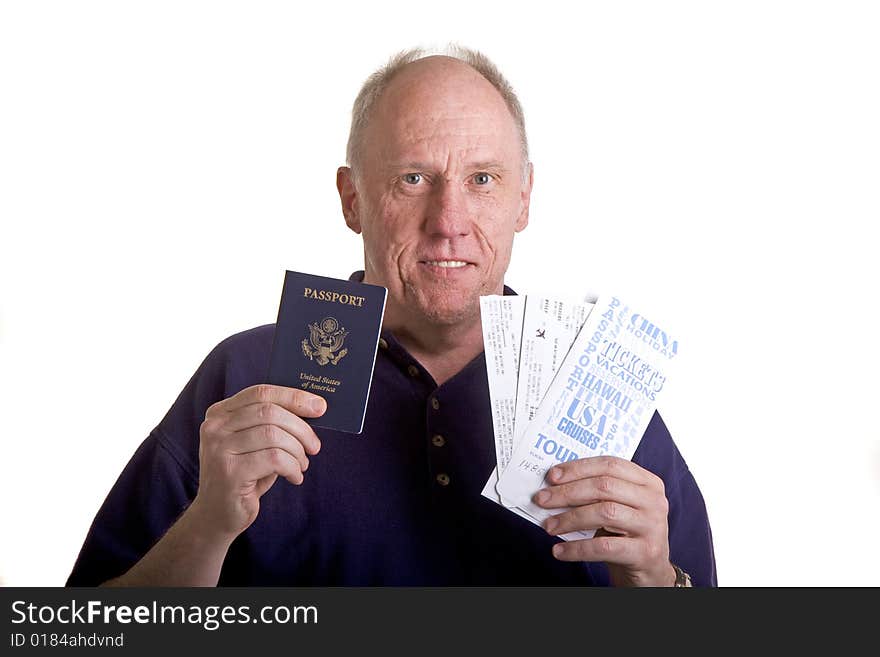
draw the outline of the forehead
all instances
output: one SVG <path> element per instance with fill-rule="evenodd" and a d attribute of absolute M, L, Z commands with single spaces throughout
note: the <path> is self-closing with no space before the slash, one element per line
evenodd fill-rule
<path fill-rule="evenodd" d="M 376 104 L 366 134 L 365 145 L 368 155 L 386 161 L 408 156 L 449 158 L 450 154 L 478 158 L 517 159 L 520 153 L 520 135 L 514 119 L 497 89 L 473 68 L 459 61 L 447 58 L 430 58 L 411 63 L 394 77 Z"/>

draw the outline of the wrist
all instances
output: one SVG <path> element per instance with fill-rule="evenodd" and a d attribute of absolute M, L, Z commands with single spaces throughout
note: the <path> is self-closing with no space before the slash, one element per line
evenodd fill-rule
<path fill-rule="evenodd" d="M 651 583 L 646 585 L 660 588 L 675 587 L 678 577 L 678 573 L 674 564 L 668 561 L 664 565 L 660 566 L 649 579 Z"/>
<path fill-rule="evenodd" d="M 211 550 L 221 550 L 225 553 L 238 534 L 221 530 L 197 497 L 183 513 L 179 522 L 180 528 L 186 536 L 188 541 L 202 549 Z"/>
<path fill-rule="evenodd" d="M 615 587 L 653 587 L 657 588 L 677 586 L 678 573 L 675 565 L 668 561 L 666 563 L 653 569 L 633 572 L 621 566 L 608 563 L 611 585 Z"/>

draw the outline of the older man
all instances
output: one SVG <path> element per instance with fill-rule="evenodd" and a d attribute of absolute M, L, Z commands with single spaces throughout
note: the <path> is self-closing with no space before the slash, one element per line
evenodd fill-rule
<path fill-rule="evenodd" d="M 535 498 L 546 507 L 572 507 L 541 529 L 479 495 L 495 463 L 478 296 L 513 292 L 503 284 L 515 233 L 527 227 L 533 178 L 521 108 L 509 85 L 484 56 L 459 49 L 450 56 L 421 57 L 417 50 L 400 55 L 368 80 L 355 102 L 348 152 L 349 166 L 338 169 L 337 184 L 347 225 L 363 237 L 365 266 L 351 278 L 388 287 L 389 294 L 364 430 L 358 437 L 310 427 L 302 418 L 322 415 L 324 400 L 303 390 L 263 385 L 275 326 L 260 327 L 228 338 L 209 355 L 170 410 L 133 457 L 97 515 L 69 580 L 69 584 L 172 585 L 256 584 L 289 585 L 605 584 L 663 586 L 678 583 L 715 584 L 715 570 L 710 528 L 700 491 L 659 417 L 655 415 L 632 462 L 604 457 L 568 462 Z M 594 539 L 562 543 L 555 536 L 573 529 L 599 529 Z"/>

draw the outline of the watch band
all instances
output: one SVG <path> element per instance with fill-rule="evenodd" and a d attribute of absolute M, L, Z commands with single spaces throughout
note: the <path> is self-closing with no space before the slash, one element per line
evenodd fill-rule
<path fill-rule="evenodd" d="M 670 562 L 675 572 L 676 576 L 674 587 L 692 587 L 693 585 L 689 574 L 684 571 L 678 566 L 674 563 Z"/>

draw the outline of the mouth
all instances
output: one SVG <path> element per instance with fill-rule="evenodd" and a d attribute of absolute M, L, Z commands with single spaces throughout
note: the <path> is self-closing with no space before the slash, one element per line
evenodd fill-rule
<path fill-rule="evenodd" d="M 459 269 L 472 264 L 465 261 L 459 260 L 424 260 L 419 263 L 432 267 L 437 267 L 447 269 Z"/>
<path fill-rule="evenodd" d="M 454 259 L 427 259 L 418 261 L 419 268 L 429 276 L 437 279 L 450 280 L 456 280 L 467 275 L 477 267 L 476 263 Z"/>

